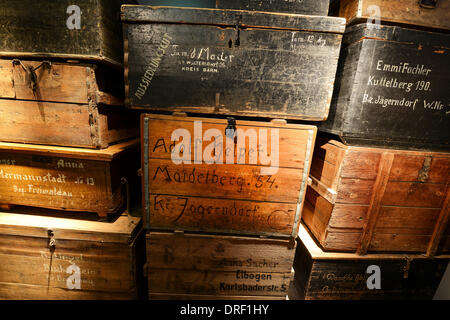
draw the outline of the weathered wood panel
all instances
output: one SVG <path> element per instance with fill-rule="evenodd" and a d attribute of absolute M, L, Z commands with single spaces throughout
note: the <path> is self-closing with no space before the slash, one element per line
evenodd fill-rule
<path fill-rule="evenodd" d="M 5 0 L 0 3 L 0 19 L 4 24 L 0 31 L 0 56 L 13 57 L 36 57 L 45 58 L 52 57 L 72 59 L 92 60 L 116 66 L 121 66 L 123 61 L 122 31 L 119 17 L 120 5 L 126 3 L 134 3 L 134 1 L 116 0 L 78 0 L 74 1 L 68 0 L 54 1 L 50 0 L 18 2 L 14 0 Z"/>
<path fill-rule="evenodd" d="M 287 300 L 286 297 L 264 296 L 228 296 L 206 295 L 184 294 L 174 294 L 160 293 L 148 292 L 149 300 L 209 300 Z"/>
<path fill-rule="evenodd" d="M 114 79 L 121 79 L 120 73 L 89 64 L 55 62 L 48 64 L 38 61 L 22 61 L 7 59 L 1 59 L 0 64 L 0 136 L 0 141 L 93 148 L 104 148 L 116 142 L 138 136 L 139 118 L 138 113 L 124 108 L 120 86 L 122 82 Z M 33 73 L 29 74 L 28 68 L 36 69 Z"/>
<path fill-rule="evenodd" d="M 180 110 L 189 112 L 318 120 L 324 120 L 327 116 L 332 93 L 344 21 L 335 18 L 243 11 L 135 6 L 124 6 L 122 10 L 126 42 L 126 105 L 130 107 L 157 110 Z"/>
<path fill-rule="evenodd" d="M 28 299 L 35 300 L 56 299 L 60 300 L 89 299 L 137 299 L 139 293 L 137 280 L 142 269 L 138 256 L 146 253 L 138 251 L 143 248 L 140 218 L 123 215 L 110 222 L 89 221 L 76 219 L 66 219 L 62 216 L 56 217 L 39 216 L 39 210 L 33 214 L 17 213 L 0 213 L 0 259 L 9 263 L 3 263 L 0 267 L 0 298 L 5 299 Z"/>
<path fill-rule="evenodd" d="M 139 163 L 138 147 L 139 143 L 136 139 L 112 146 L 102 151 L 83 149 L 65 148 L 7 143 L 0 143 L 0 204 L 22 205 L 72 211 L 81 211 L 94 212 L 102 215 L 115 212 L 126 202 L 125 186 L 121 185 L 120 179 L 136 175 Z M 122 174 L 114 174 L 118 169 Z"/>
<path fill-rule="evenodd" d="M 407 149 L 449 150 L 450 132 L 448 128 L 450 123 L 448 102 L 450 98 L 447 84 L 450 80 L 448 72 L 450 61 L 449 56 L 450 34 L 428 32 L 381 25 L 379 29 L 363 24 L 348 28 L 344 37 L 344 45 L 342 57 L 337 75 L 335 95 L 331 104 L 329 121 L 318 123 L 319 130 L 339 135 L 346 144 L 353 145 L 388 147 Z"/>
<path fill-rule="evenodd" d="M 329 0 L 280 0 L 276 1 L 264 0 L 244 0 L 246 1 L 238 0 L 216 0 L 216 8 L 225 9 L 250 10 L 270 12 L 280 12 L 310 15 L 327 16 L 329 7 Z"/>
<path fill-rule="evenodd" d="M 299 233 L 298 244 L 294 265 L 295 273 L 294 285 L 299 293 L 301 299 L 310 300 L 400 300 L 408 299 L 417 300 L 428 300 L 432 299 L 444 274 L 450 259 L 450 255 L 442 256 L 431 259 L 426 258 L 422 255 L 411 255 L 373 254 L 362 256 L 356 254 L 334 253 L 323 252 L 315 243 L 308 231 L 302 226 Z M 369 285 L 378 283 L 374 280 L 378 275 L 380 287 L 369 287 Z M 377 270 L 371 269 L 375 266 Z"/>
<path fill-rule="evenodd" d="M 227 137 L 225 130 L 229 124 L 226 120 L 172 116 L 142 115 L 143 157 L 143 203 L 145 224 L 147 228 L 177 229 L 199 231 L 268 235 L 291 236 L 296 234 L 307 181 L 315 135 L 315 127 L 272 122 L 260 122 L 236 121 L 234 133 Z M 181 131 L 184 136 L 175 136 Z"/>
<path fill-rule="evenodd" d="M 292 277 L 291 271 L 295 252 L 295 243 L 289 240 L 262 239 L 256 238 L 190 234 L 177 234 L 152 232 L 147 235 L 147 264 L 149 287 L 150 292 L 170 294 L 179 294 L 212 295 L 225 297 L 232 296 L 272 296 L 285 297 Z"/>
<path fill-rule="evenodd" d="M 373 229 L 369 235 L 370 241 L 367 247 L 369 251 L 404 252 L 427 252 L 427 246 L 436 241 L 435 248 L 440 247 L 441 252 L 448 252 L 447 238 L 450 234 L 448 232 L 448 207 L 450 172 L 450 155 L 446 153 L 409 151 L 404 150 L 350 147 L 336 141 L 320 138 L 316 142 L 316 150 L 334 150 L 332 154 L 340 154 L 344 156 L 335 164 L 337 175 L 328 177 L 321 174 L 323 160 L 312 162 L 311 173 L 313 183 L 307 187 L 305 208 L 302 215 L 303 220 L 325 250 L 353 251 L 358 247 L 364 230 Z M 376 183 L 380 173 L 380 159 L 385 159 L 386 155 L 392 155 L 392 166 L 385 171 L 384 191 Z M 373 218 L 369 215 L 375 210 L 380 210 Z M 335 192 L 328 186 L 337 185 Z M 373 195 L 378 195 L 376 201 L 372 202 Z"/>
<path fill-rule="evenodd" d="M 420 5 L 421 1 L 411 0 L 385 1 L 383 0 L 342 0 L 340 3 L 339 16 L 346 18 L 348 24 L 353 24 L 372 19 L 378 14 L 378 19 L 382 22 L 395 23 L 404 25 L 408 25 L 412 27 L 426 27 L 446 30 L 450 29 L 449 17 L 450 5 L 449 1 L 434 1 L 438 3 L 435 8 L 425 8 Z M 378 6 L 379 10 L 375 9 L 374 6 Z"/>

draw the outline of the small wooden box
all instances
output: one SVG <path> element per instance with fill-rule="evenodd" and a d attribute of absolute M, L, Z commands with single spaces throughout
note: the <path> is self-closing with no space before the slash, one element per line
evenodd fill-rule
<path fill-rule="evenodd" d="M 341 0 L 339 8 L 339 16 L 346 18 L 348 24 L 353 24 L 376 18 L 382 23 L 393 23 L 418 27 L 425 27 L 446 30 L 450 30 L 450 2 L 445 0 L 436 0 L 436 6 L 431 5 L 427 6 L 422 4 L 428 1 L 416 0 L 397 0 L 393 1 L 377 0 Z M 371 23 L 375 23 L 374 19 Z"/>
<path fill-rule="evenodd" d="M 315 138 L 316 128 L 311 126 L 288 124 L 283 121 L 262 122 L 189 117 L 183 116 L 168 116 L 144 114 L 142 118 L 142 175 L 144 220 L 146 229 L 184 230 L 222 233 L 295 237 L 298 229 Z M 234 128 L 232 136 L 227 136 L 226 127 Z M 173 136 L 181 131 L 185 137 Z"/>
<path fill-rule="evenodd" d="M 330 0 L 254 0 L 216 0 L 216 8 L 223 9 L 249 10 L 252 11 L 277 12 L 281 13 L 300 14 L 310 15 L 327 16 L 328 14 Z"/>
<path fill-rule="evenodd" d="M 61 217 L 49 216 L 42 209 L 33 213 L 22 211 L 15 213 L 0 213 L 0 294 L 0 299 L 19 300 L 62 300 L 137 299 L 142 297 L 142 291 L 139 287 L 143 277 L 142 268 L 145 257 L 145 241 L 140 218 L 121 215 L 112 222 L 104 222 L 92 221 L 71 217 L 71 219 L 64 218 L 64 213 Z"/>
<path fill-rule="evenodd" d="M 94 212 L 102 216 L 115 212 L 126 203 L 125 181 L 133 181 L 139 167 L 139 139 L 135 139 L 100 150 L 54 147 L 8 143 L 0 143 L 0 204 L 30 206 L 61 210 Z"/>
<path fill-rule="evenodd" d="M 123 47 L 120 17 L 120 4 L 135 3 L 135 1 L 117 0 L 42 0 L 38 1 L 30 0 L 2 0 L 0 4 L 0 21 L 2 21 L 2 28 L 0 28 L 0 56 L 21 58 L 25 57 L 56 58 L 88 60 L 104 63 L 118 67 L 123 65 Z"/>
<path fill-rule="evenodd" d="M 319 130 L 337 135 L 347 144 L 353 145 L 374 146 L 407 149 L 445 150 L 450 150 L 450 126 L 449 107 L 450 91 L 448 90 L 450 62 L 450 34 L 421 31 L 389 26 L 372 26 L 368 24 L 360 24 L 347 28 L 343 43 L 343 48 L 336 78 L 336 85 L 327 122 L 318 123 Z"/>
<path fill-rule="evenodd" d="M 408 299 L 429 300 L 433 298 L 450 260 L 450 255 L 441 256 L 430 259 L 422 255 L 386 254 L 373 254 L 362 256 L 351 253 L 328 253 L 321 250 L 303 225 L 300 229 L 294 267 L 295 271 L 294 284 L 299 299 L 304 300 L 403 300 Z"/>
<path fill-rule="evenodd" d="M 137 113 L 123 107 L 121 73 L 90 64 L 16 60 L 8 59 L 0 59 L 0 141 L 92 148 L 105 148 L 111 144 L 134 137 L 139 136 L 139 117 Z"/>
<path fill-rule="evenodd" d="M 292 268 L 295 252 L 295 241 L 288 240 L 266 239 L 243 237 L 173 233 L 149 232 L 147 236 L 147 262 L 145 274 L 148 274 L 148 281 L 149 297 L 155 297 L 165 295 L 179 295 L 214 296 L 218 299 L 226 299 L 239 296 L 255 299 L 261 296 L 279 298 L 285 298 L 292 278 Z"/>
<path fill-rule="evenodd" d="M 424 152 L 358 147 L 348 147 L 337 141 L 319 138 L 316 145 L 311 170 L 312 184 L 307 188 L 305 205 L 302 215 L 303 220 L 325 250 L 341 251 L 376 252 L 418 252 L 433 255 L 437 253 L 450 253 L 450 234 L 449 211 L 450 153 Z"/>
<path fill-rule="evenodd" d="M 126 105 L 133 108 L 247 116 L 312 120 L 323 120 L 327 118 L 333 87 L 345 20 L 341 18 L 231 10 L 138 6 L 122 6 L 122 17 L 124 24 L 125 50 L 125 82 Z"/>

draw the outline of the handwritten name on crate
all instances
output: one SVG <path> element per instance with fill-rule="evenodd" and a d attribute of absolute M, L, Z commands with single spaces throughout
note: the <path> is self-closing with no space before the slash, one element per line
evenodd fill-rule
<path fill-rule="evenodd" d="M 126 60 L 126 105 L 133 108 L 156 110 L 180 110 L 190 112 L 318 120 L 326 119 L 331 98 L 340 46 L 345 23 L 341 18 L 244 11 L 136 6 L 122 6 L 122 17 L 124 25 Z"/>
<path fill-rule="evenodd" d="M 248 237 L 224 236 L 151 232 L 147 236 L 147 269 L 150 295 L 157 294 L 187 294 L 223 296 L 263 296 L 286 297 L 292 275 L 291 271 L 295 252 L 295 243 L 289 240 L 271 239 L 263 239 Z"/>
<path fill-rule="evenodd" d="M 139 162 L 138 147 L 140 143 L 135 139 L 115 145 L 103 150 L 97 150 L 29 145 L 10 143 L 0 143 L 0 204 L 32 206 L 60 210 L 94 212 L 102 215 L 115 212 L 126 202 L 124 187 L 120 178 L 131 179 L 136 174 Z"/>
<path fill-rule="evenodd" d="M 301 213 L 316 131 L 315 127 L 309 126 L 263 122 L 236 121 L 232 136 L 227 136 L 226 128 L 231 125 L 227 120 L 217 119 L 148 115 L 142 115 L 143 138 L 143 194 L 144 220 L 147 228 L 177 229 L 203 231 L 265 235 L 291 236 L 296 234 Z"/>
<path fill-rule="evenodd" d="M 142 271 L 143 261 L 138 259 L 143 254 L 144 240 L 140 218 L 121 215 L 112 222 L 102 222 L 67 218 L 51 215 L 44 209 L 22 210 L 11 213 L 0 213 L 0 259 L 9 263 L 3 264 L 0 280 L 0 298 L 5 299 L 60 300 L 137 299 L 139 292 L 138 274 Z"/>
<path fill-rule="evenodd" d="M 344 36 L 342 53 L 337 71 L 335 96 L 332 101 L 328 120 L 318 124 L 319 130 L 339 135 L 344 142 L 351 145 L 358 145 L 416 149 L 438 150 L 448 151 L 450 138 L 450 95 L 448 91 L 450 58 L 448 49 L 450 45 L 450 34 L 414 30 L 401 27 L 383 26 L 375 26 L 368 24 L 360 24 L 348 28 Z"/>

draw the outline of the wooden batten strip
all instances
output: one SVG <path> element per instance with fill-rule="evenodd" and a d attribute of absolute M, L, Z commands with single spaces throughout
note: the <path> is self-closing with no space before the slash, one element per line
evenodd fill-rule
<path fill-rule="evenodd" d="M 431 257 L 435 256 L 438 249 L 439 245 L 450 222 L 450 197 L 449 182 L 447 182 L 446 189 L 446 197 L 443 204 L 439 217 L 437 221 L 430 241 L 427 249 L 426 256 Z"/>
<path fill-rule="evenodd" d="M 357 252 L 359 255 L 363 255 L 367 254 L 367 251 L 373 236 L 373 233 L 377 222 L 381 207 L 381 202 L 385 192 L 393 162 L 394 158 L 394 154 L 385 152 L 382 155 L 380 162 L 376 180 L 374 185 L 370 203 L 368 209 L 366 221 L 364 225 L 360 244 Z"/>

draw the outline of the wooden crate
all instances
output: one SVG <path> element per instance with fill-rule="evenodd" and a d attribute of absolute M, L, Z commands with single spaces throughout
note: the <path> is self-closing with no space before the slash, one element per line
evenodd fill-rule
<path fill-rule="evenodd" d="M 247 297 L 258 298 L 262 296 L 285 299 L 292 276 L 292 268 L 295 252 L 295 240 L 265 239 L 260 238 L 176 233 L 150 232 L 147 236 L 147 262 L 144 274 L 148 274 L 148 282 L 149 296 L 154 297 L 158 295 L 189 295 L 202 296 L 207 295 L 225 299 L 236 297 Z"/>
<path fill-rule="evenodd" d="M 322 251 L 315 242 L 304 226 L 302 225 L 300 229 L 294 267 L 295 271 L 294 284 L 299 299 L 312 300 L 403 300 L 407 299 L 428 300 L 432 299 L 444 274 L 450 259 L 450 255 L 441 256 L 430 259 L 422 255 L 382 254 L 373 254 L 362 256 L 351 253 L 332 253 Z M 379 283 L 376 279 L 379 274 Z"/>
<path fill-rule="evenodd" d="M 0 19 L 3 23 L 0 33 L 0 55 L 5 57 L 54 58 L 89 60 L 119 67 L 123 66 L 123 52 L 122 31 L 119 13 L 121 4 L 130 3 L 135 3 L 135 1 L 119 0 L 42 0 L 38 1 L 30 0 L 21 1 L 11 0 L 3 0 L 0 4 Z"/>
<path fill-rule="evenodd" d="M 312 126 L 288 124 L 282 121 L 263 122 L 143 114 L 142 119 L 142 175 L 144 220 L 146 229 L 185 230 L 206 232 L 293 237 L 297 234 L 315 138 L 316 128 Z M 233 136 L 226 136 L 226 128 L 234 124 L 235 130 Z M 176 130 L 181 130 L 186 134 L 183 138 L 179 137 L 172 142 Z M 206 139 L 208 134 L 213 134 L 216 140 Z M 270 160 L 260 156 L 264 153 L 270 156 Z M 180 152 L 185 143 L 184 154 Z M 267 140 L 263 142 L 264 134 Z"/>
<path fill-rule="evenodd" d="M 325 250 L 358 252 L 363 254 L 367 252 L 419 252 L 431 255 L 450 252 L 450 234 L 449 211 L 450 153 L 424 152 L 356 147 L 348 147 L 337 141 L 318 138 L 311 168 L 312 184 L 307 188 L 305 205 L 302 215 L 303 220 Z"/>
<path fill-rule="evenodd" d="M 139 167 L 139 139 L 135 139 L 115 145 L 103 150 L 97 150 L 55 147 L 9 143 L 0 143 L 0 204 L 9 205 L 21 205 L 61 210 L 95 212 L 102 216 L 115 212 L 126 203 L 126 180 L 134 181 Z"/>
<path fill-rule="evenodd" d="M 438 0 L 436 6 L 437 7 L 420 5 L 428 1 L 416 0 L 398 0 L 394 1 L 376 0 L 341 0 L 338 9 L 338 15 L 347 19 L 347 24 L 353 24 L 358 23 L 372 19 L 378 14 L 381 23 L 393 23 L 418 27 L 425 27 L 446 30 L 450 30 L 450 2 L 445 0 Z"/>
<path fill-rule="evenodd" d="M 145 241 L 142 230 L 141 218 L 121 215 L 111 222 L 98 222 L 72 217 L 68 220 L 63 214 L 59 216 L 48 216 L 45 211 L 35 209 L 34 214 L 22 212 L 14 213 L 0 212 L 0 258 L 2 262 L 0 266 L 0 299 L 19 300 L 67 300 L 134 299 L 141 298 L 142 291 L 139 287 L 142 276 L 142 267 L 145 260 Z"/>
<path fill-rule="evenodd" d="M 266 0 L 216 0 L 216 8 L 223 9 L 249 10 L 254 11 L 277 12 L 281 13 L 300 14 L 310 15 L 327 16 L 328 14 L 329 4 L 330 0 L 275 0 L 277 1 Z"/>
<path fill-rule="evenodd" d="M 332 94 L 339 52 L 345 21 L 341 18 L 229 10 L 138 6 L 122 6 L 122 17 L 124 24 L 125 50 L 125 82 L 126 105 L 133 108 L 219 114 L 314 120 L 326 120 Z"/>
<path fill-rule="evenodd" d="M 139 114 L 123 107 L 121 74 L 92 64 L 33 61 L 6 59 L 0 59 L 0 141 L 92 148 L 105 148 L 113 143 L 139 136 Z M 30 69 L 37 69 L 31 73 Z"/>
<path fill-rule="evenodd" d="M 318 124 L 320 130 L 338 135 L 346 144 L 411 149 L 450 150 L 450 118 L 448 114 L 448 104 L 450 93 L 448 89 L 450 61 L 450 34 L 445 34 L 413 30 L 398 27 L 382 26 L 378 29 L 366 24 L 361 24 L 348 28 L 344 37 L 342 54 L 336 80 L 336 86 L 328 120 Z"/>
<path fill-rule="evenodd" d="M 207 295 L 183 294 L 167 294 L 153 293 L 149 292 L 149 300 L 208 300 L 213 300 L 217 301 L 224 300 L 239 300 L 243 301 L 248 300 L 276 300 L 274 301 L 283 300 L 287 300 L 287 297 L 261 296 L 229 296 Z"/>

